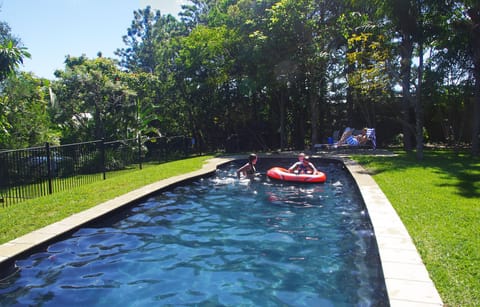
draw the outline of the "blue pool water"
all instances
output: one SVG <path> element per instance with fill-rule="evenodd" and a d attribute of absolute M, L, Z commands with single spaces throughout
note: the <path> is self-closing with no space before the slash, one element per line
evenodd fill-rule
<path fill-rule="evenodd" d="M 18 271 L 0 282 L 0 306 L 40 305 L 45 306 L 386 306 L 388 301 L 374 237 L 364 205 L 352 180 L 338 165 L 315 163 L 328 175 L 326 184 L 309 185 L 275 182 L 262 176 L 253 181 L 235 179 L 235 169 L 240 165 L 233 163 L 218 170 L 215 176 L 202 179 L 163 192 L 108 219 L 78 230 L 70 237 L 48 246 L 46 250 L 17 261 Z M 294 160 L 274 161 L 263 159 L 262 173 L 273 163 L 287 165 Z"/>

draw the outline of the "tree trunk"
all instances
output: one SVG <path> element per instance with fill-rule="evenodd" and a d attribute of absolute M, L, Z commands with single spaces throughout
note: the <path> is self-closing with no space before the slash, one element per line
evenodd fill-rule
<path fill-rule="evenodd" d="M 318 130 L 320 130 L 320 123 L 322 111 L 321 112 L 322 106 L 326 106 L 326 98 L 328 90 L 327 85 L 327 67 L 326 63 L 322 61 L 320 67 L 321 69 L 316 78 L 317 79 L 318 89 L 315 86 L 314 95 L 314 102 L 316 106 L 316 110 L 315 119 L 317 123 Z M 322 144 L 322 142 L 318 137 L 317 141 Z M 333 123 L 329 122 L 330 126 Z M 314 144 L 316 143 L 311 143 Z"/>
<path fill-rule="evenodd" d="M 424 114 L 422 96 L 422 90 L 423 68 L 424 63 L 423 54 L 423 44 L 424 43 L 420 42 L 419 51 L 419 60 L 418 75 L 418 79 L 415 109 L 416 123 L 416 154 L 417 160 L 423 160 L 424 155 L 423 151 L 424 143 L 423 134 Z"/>
<path fill-rule="evenodd" d="M 280 146 L 280 150 L 283 151 L 285 146 L 285 139 L 286 141 L 285 130 L 286 110 L 285 111 L 286 104 L 286 100 L 288 96 L 288 89 L 285 89 L 281 92 L 283 93 L 280 98 Z"/>
<path fill-rule="evenodd" d="M 404 35 L 400 48 L 401 62 L 401 69 L 402 90 L 403 94 L 402 113 L 402 117 L 404 141 L 404 147 L 405 151 L 410 152 L 413 148 L 411 139 L 410 110 L 411 102 L 410 85 L 412 56 L 413 52 L 413 41 L 406 35 Z"/>
<path fill-rule="evenodd" d="M 347 107 L 347 126 L 352 126 L 355 117 L 354 114 L 354 97 L 353 90 L 351 86 L 348 86 L 346 95 Z M 346 74 L 347 76 L 351 74 L 355 71 L 355 68 L 353 64 L 348 64 Z M 346 127 L 337 127 L 343 129 Z"/>
<path fill-rule="evenodd" d="M 479 155 L 480 121 L 480 62 L 479 60 L 475 68 L 475 95 L 473 120 L 472 143 L 471 154 L 476 157 Z"/>
<path fill-rule="evenodd" d="M 311 147 L 315 144 L 320 143 L 319 141 L 319 137 L 318 133 L 319 129 L 319 106 L 317 97 L 314 92 L 316 91 L 310 88 L 309 95 L 311 115 L 311 128 L 312 132 L 311 137 Z"/>
<path fill-rule="evenodd" d="M 95 105 L 95 116 L 94 114 L 95 127 L 94 131 L 96 140 L 104 139 L 106 137 L 105 134 L 104 123 L 102 113 L 96 103 Z"/>

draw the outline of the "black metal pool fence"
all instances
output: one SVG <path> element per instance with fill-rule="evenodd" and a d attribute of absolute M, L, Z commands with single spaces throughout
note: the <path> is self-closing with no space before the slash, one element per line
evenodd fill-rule
<path fill-rule="evenodd" d="M 0 151 L 0 205 L 5 206 L 44 195 L 50 194 L 95 181 L 105 179 L 108 172 L 137 167 L 141 169 L 143 162 L 155 161 L 160 162 L 187 156 L 191 154 L 192 146 L 191 138 L 183 136 L 168 137 L 140 138 L 112 141 L 108 142 L 102 140 L 57 146 L 51 146 L 47 142 L 45 146 L 16 150 Z"/>

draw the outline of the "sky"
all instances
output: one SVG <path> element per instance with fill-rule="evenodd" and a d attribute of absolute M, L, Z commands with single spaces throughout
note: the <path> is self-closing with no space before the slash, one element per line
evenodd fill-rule
<path fill-rule="evenodd" d="M 25 59 L 23 65 L 20 70 L 34 73 L 38 77 L 50 79 L 54 79 L 54 71 L 58 69 L 64 70 L 64 61 L 67 55 L 78 57 L 84 54 L 89 58 L 95 58 L 100 51 L 104 57 L 117 58 L 114 54 L 115 50 L 126 47 L 122 39 L 133 20 L 133 12 L 149 5 L 154 9 L 158 9 L 163 14 L 171 14 L 176 16 L 181 9 L 181 5 L 189 2 L 185 0 L 0 0 L 0 20 L 5 22 L 11 27 L 11 34 L 21 39 L 24 46 L 31 55 L 31 59 Z"/>

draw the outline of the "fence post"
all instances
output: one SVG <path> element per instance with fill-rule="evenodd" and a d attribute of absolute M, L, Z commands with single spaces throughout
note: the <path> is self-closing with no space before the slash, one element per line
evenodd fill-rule
<path fill-rule="evenodd" d="M 101 168 L 103 175 L 103 180 L 106 180 L 106 161 L 105 144 L 105 139 L 103 138 L 102 137 L 100 145 L 101 163 Z"/>
<path fill-rule="evenodd" d="M 142 168 L 142 162 L 141 149 L 142 145 L 141 140 L 141 134 L 138 134 L 138 158 L 140 171 Z"/>
<path fill-rule="evenodd" d="M 46 156 L 47 168 L 48 186 L 48 190 L 49 194 L 51 194 L 53 193 L 52 174 L 51 155 L 50 146 L 48 142 L 46 142 L 45 145 Z"/>

